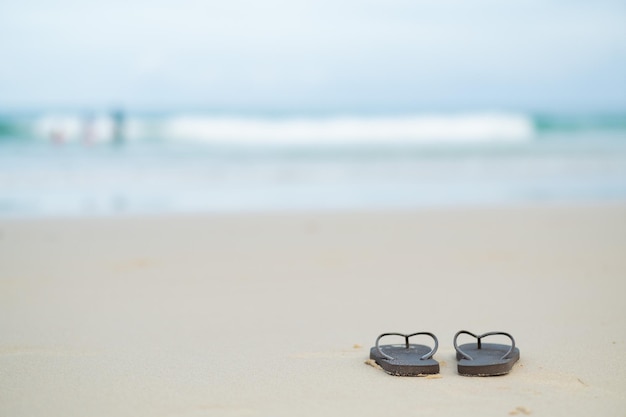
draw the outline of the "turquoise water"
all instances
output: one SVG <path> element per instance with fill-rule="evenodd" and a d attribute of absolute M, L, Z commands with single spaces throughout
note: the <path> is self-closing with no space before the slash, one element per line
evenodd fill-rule
<path fill-rule="evenodd" d="M 173 114 L 154 116 L 123 115 L 116 118 L 105 115 L 48 114 L 0 116 L 0 216 L 54 216 L 289 210 L 336 210 L 587 202 L 626 202 L 626 117 L 618 115 L 559 116 L 512 114 L 476 113 L 472 114 L 442 114 L 342 116 Z"/>

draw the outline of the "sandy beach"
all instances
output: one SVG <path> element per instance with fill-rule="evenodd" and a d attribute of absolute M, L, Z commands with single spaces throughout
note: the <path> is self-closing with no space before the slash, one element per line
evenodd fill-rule
<path fill-rule="evenodd" d="M 450 415 L 626 416 L 626 205 L 584 205 L 564 207 L 488 208 L 348 213 L 251 214 L 0 220 L 0 416 L 65 416 L 365 416 Z M 441 373 L 435 378 L 394 378 L 364 363 L 378 334 L 392 331 L 405 332 L 430 331 L 439 336 Z M 457 375 L 452 337 L 460 328 L 476 332 L 503 330 L 515 335 L 522 358 L 507 377 L 470 378 Z"/>

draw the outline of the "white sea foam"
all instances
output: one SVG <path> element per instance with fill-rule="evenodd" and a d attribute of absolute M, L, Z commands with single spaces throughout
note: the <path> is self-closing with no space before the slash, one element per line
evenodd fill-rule
<path fill-rule="evenodd" d="M 533 137 L 533 122 L 523 115 L 482 114 L 478 115 L 443 116 L 381 117 L 362 118 L 349 117 L 321 119 L 253 119 L 231 118 L 179 117 L 167 121 L 162 128 L 166 137 L 198 141 L 284 145 L 305 144 L 337 144 L 397 142 L 402 143 L 443 142 L 523 141 Z"/>
<path fill-rule="evenodd" d="M 423 115 L 396 117 L 340 117 L 318 118 L 261 118 L 194 116 L 173 116 L 156 119 L 129 118 L 124 124 L 123 129 L 126 139 L 155 139 L 226 144 L 294 146 L 303 145 L 329 145 L 403 143 L 452 143 L 511 142 L 527 141 L 534 136 L 533 122 L 528 116 L 517 114 L 463 114 L 458 115 Z M 36 135 L 43 138 L 72 141 L 77 140 L 87 140 L 95 142 L 112 141 L 116 124 L 111 118 L 104 116 L 88 119 L 72 116 L 47 116 L 38 120 L 34 127 Z"/>

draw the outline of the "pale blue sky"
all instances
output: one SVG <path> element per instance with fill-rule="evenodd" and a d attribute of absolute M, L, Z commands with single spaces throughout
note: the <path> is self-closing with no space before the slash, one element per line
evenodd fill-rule
<path fill-rule="evenodd" d="M 0 111 L 19 108 L 100 107 L 119 105 L 136 110 L 209 109 L 232 111 L 243 110 L 334 111 L 347 112 L 370 111 L 524 110 L 541 111 L 626 111 L 626 1 L 528 0 L 411 1 L 407 0 L 207 1 L 179 1 L 5 0 L 0 3 Z"/>

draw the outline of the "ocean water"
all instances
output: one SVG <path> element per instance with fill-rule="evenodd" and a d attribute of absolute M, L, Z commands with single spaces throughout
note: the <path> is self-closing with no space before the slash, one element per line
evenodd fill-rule
<path fill-rule="evenodd" d="M 45 113 L 25 115 L 0 115 L 0 217 L 11 217 L 304 210 L 346 210 L 541 203 L 626 202 L 626 115 L 535 115 L 520 113 L 476 113 L 384 115 L 233 115 L 177 113 L 156 115 L 118 114 Z"/>

